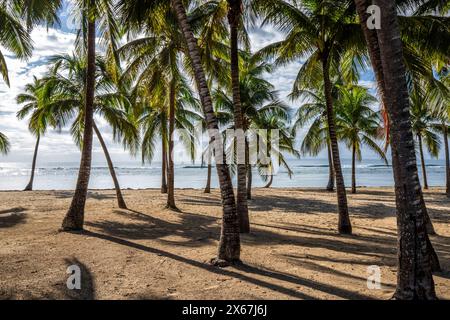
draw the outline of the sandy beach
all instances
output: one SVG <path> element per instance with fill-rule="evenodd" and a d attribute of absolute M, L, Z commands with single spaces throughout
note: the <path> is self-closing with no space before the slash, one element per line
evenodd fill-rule
<path fill-rule="evenodd" d="M 209 266 L 207 261 L 215 256 L 220 228 L 221 207 L 218 190 L 207 196 L 199 190 L 176 190 L 176 199 L 181 213 L 164 210 L 165 198 L 158 190 L 123 191 L 130 210 L 118 210 L 113 191 L 91 191 L 87 202 L 85 232 L 78 234 L 58 233 L 58 229 L 72 197 L 72 191 L 0 192 L 0 299 L 374 299 L 390 299 L 395 288 L 396 274 L 396 227 L 394 194 L 391 188 L 360 189 L 358 195 L 349 195 L 350 212 L 354 231 L 353 236 L 341 236 L 337 234 L 336 194 L 312 189 L 256 189 L 250 205 L 252 234 L 242 236 L 242 254 L 243 266 L 220 269 Z M 435 275 L 436 289 L 439 299 L 450 299 L 450 201 L 445 196 L 442 189 L 433 189 L 425 193 L 428 208 L 438 235 L 430 237 L 439 255 L 443 271 Z M 67 266 L 78 264 L 82 269 L 82 291 L 71 291 L 66 288 Z M 367 268 L 372 265 L 380 266 L 382 273 L 382 288 L 378 290 L 367 289 Z"/>

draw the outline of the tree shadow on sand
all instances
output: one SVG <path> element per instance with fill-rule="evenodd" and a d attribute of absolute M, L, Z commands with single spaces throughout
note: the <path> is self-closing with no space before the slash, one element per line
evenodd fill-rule
<path fill-rule="evenodd" d="M 18 208 L 14 208 L 6 210 L 0 211 L 0 229 L 3 228 L 10 228 L 20 224 L 22 224 L 26 222 L 26 213 L 27 209 L 20 207 L 16 207 Z"/>
<path fill-rule="evenodd" d="M 130 210 L 116 210 L 113 212 L 120 217 L 126 219 L 126 221 L 106 221 L 86 222 L 86 226 L 95 228 L 107 234 L 134 240 L 152 240 L 156 239 L 163 243 L 192 247 L 197 247 L 211 244 L 218 233 L 220 226 L 217 219 L 209 216 L 191 213 L 183 212 L 179 214 L 181 221 L 177 223 L 169 222 L 138 211 Z M 176 236 L 184 240 L 174 241 L 164 238 L 169 236 Z"/>
<path fill-rule="evenodd" d="M 349 291 L 341 288 L 296 276 L 290 274 L 268 269 L 262 269 L 255 266 L 248 265 L 244 265 L 227 269 L 220 269 L 201 262 L 197 261 L 159 249 L 150 247 L 113 236 L 89 231 L 84 231 L 83 236 L 93 237 L 131 248 L 171 259 L 215 274 L 232 277 L 240 280 L 246 282 L 284 294 L 297 299 L 314 299 L 314 297 L 299 291 L 298 286 L 302 286 L 321 291 L 325 293 L 345 299 L 371 299 L 369 297 L 359 293 Z M 283 285 L 271 282 L 274 279 L 285 284 Z M 298 288 L 291 288 L 295 286 Z"/>

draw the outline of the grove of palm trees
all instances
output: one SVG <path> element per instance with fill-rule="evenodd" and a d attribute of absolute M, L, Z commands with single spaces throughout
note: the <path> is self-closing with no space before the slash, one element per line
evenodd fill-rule
<path fill-rule="evenodd" d="M 0 180 L 0 300 L 80 299 L 259 300 L 313 299 L 450 300 L 450 1 L 416 0 L 43 0 L 0 0 Z"/>

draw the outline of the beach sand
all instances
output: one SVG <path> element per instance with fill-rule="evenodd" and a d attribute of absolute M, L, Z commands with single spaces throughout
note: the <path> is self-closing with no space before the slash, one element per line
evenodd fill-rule
<path fill-rule="evenodd" d="M 209 266 L 207 262 L 216 255 L 221 218 L 220 196 L 216 189 L 210 196 L 199 190 L 176 190 L 177 203 L 182 213 L 164 210 L 165 198 L 158 190 L 123 191 L 130 210 L 117 210 L 114 191 L 92 191 L 87 204 L 85 221 L 86 231 L 80 234 L 57 233 L 71 200 L 72 192 L 0 192 L 0 299 L 257 299 L 389 299 L 395 290 L 396 274 L 396 227 L 394 194 L 392 189 L 360 189 L 358 195 L 349 195 L 349 203 L 354 232 L 353 236 L 341 236 L 337 234 L 336 194 L 311 189 L 256 189 L 250 205 L 252 234 L 242 236 L 242 254 L 243 266 L 220 269 Z M 430 237 L 439 255 L 443 271 L 435 275 L 436 289 L 440 299 L 450 299 L 450 201 L 445 196 L 442 189 L 433 189 L 425 194 L 428 207 L 438 235 Z M 82 290 L 69 291 L 66 286 L 68 265 L 80 265 L 82 272 Z M 379 290 L 367 289 L 368 266 L 380 265 L 382 286 Z"/>

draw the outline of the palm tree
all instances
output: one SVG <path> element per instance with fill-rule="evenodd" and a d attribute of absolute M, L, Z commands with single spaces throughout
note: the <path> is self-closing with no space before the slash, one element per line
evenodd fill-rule
<path fill-rule="evenodd" d="M 112 2 L 105 0 L 77 0 L 77 6 L 81 9 L 82 22 L 77 43 L 82 43 L 81 50 L 86 53 L 87 61 L 86 80 L 84 88 L 84 123 L 82 153 L 79 173 L 77 181 L 75 193 L 68 211 L 63 221 L 62 226 L 62 231 L 77 231 L 83 229 L 84 221 L 85 205 L 86 201 L 91 170 L 93 133 L 94 129 L 94 112 L 96 61 L 96 32 L 98 20 L 103 37 L 108 40 L 108 53 L 115 58 L 114 68 L 118 67 L 117 57 L 114 53 L 117 47 L 115 40 L 119 37 L 119 29 L 115 20 L 115 8 Z"/>
<path fill-rule="evenodd" d="M 72 118 L 75 114 L 75 120 L 72 125 L 71 131 L 77 146 L 84 147 L 84 132 L 86 129 L 83 120 L 85 117 L 85 112 L 84 108 L 85 102 L 84 87 L 87 76 L 86 59 L 68 55 L 56 56 L 51 60 L 54 66 L 47 80 L 54 88 L 55 92 L 52 97 L 51 105 L 67 118 Z M 116 141 L 121 141 L 125 148 L 135 153 L 139 139 L 137 130 L 133 122 L 129 118 L 125 106 L 129 104 L 127 97 L 114 83 L 113 76 L 107 67 L 107 64 L 102 57 L 97 57 L 96 62 L 93 110 L 94 113 L 104 118 L 113 129 L 113 135 Z M 94 120 L 93 121 L 93 129 L 99 141 L 106 158 L 111 176 L 113 180 L 116 192 L 119 208 L 126 209 L 127 207 L 122 194 L 112 161 L 105 142 Z"/>
<path fill-rule="evenodd" d="M 8 153 L 10 148 L 10 144 L 7 137 L 2 133 L 0 131 L 0 154 L 6 155 Z"/>
<path fill-rule="evenodd" d="M 240 260 L 240 236 L 239 217 L 236 210 L 236 206 L 232 183 L 229 168 L 224 158 L 220 159 L 220 153 L 215 153 L 217 171 L 219 178 L 219 182 L 221 189 L 223 208 L 223 214 L 221 236 L 217 258 L 211 261 L 214 265 L 224 266 L 230 263 L 238 263 Z M 215 115 L 211 97 L 201 59 L 200 50 L 189 23 L 184 5 L 181 0 L 171 0 L 172 7 L 176 14 L 176 17 L 187 45 L 188 53 L 194 72 L 196 82 L 208 128 L 209 135 L 219 146 L 223 145 L 220 135 L 214 134 L 219 130 L 217 119 Z"/>
<path fill-rule="evenodd" d="M 291 134 L 286 131 L 290 120 L 290 109 L 286 104 L 279 100 L 278 95 L 271 83 L 264 79 L 264 74 L 269 73 L 273 70 L 272 66 L 265 62 L 259 61 L 256 57 L 252 57 L 249 53 L 242 53 L 242 58 L 243 62 L 240 71 L 240 102 L 243 119 L 243 129 L 246 133 L 249 129 L 256 131 L 260 129 L 271 131 L 278 129 L 280 134 L 279 144 L 281 149 L 272 151 L 279 156 L 279 160 L 288 171 L 290 176 L 292 173 L 281 150 L 288 153 L 298 155 L 293 146 L 293 138 Z M 235 107 L 233 101 L 230 97 L 232 94 L 232 86 L 231 87 L 218 89 L 213 92 L 213 98 L 216 110 L 222 111 L 232 115 Z M 249 147 L 250 139 L 258 139 L 257 135 L 246 137 L 245 153 L 247 154 L 246 160 L 247 172 L 247 199 L 251 199 L 252 171 L 252 167 L 249 162 Z M 264 181 L 269 180 L 266 186 L 269 188 L 273 181 L 273 174 L 270 170 L 274 168 L 273 158 L 266 164 L 258 162 L 257 166 Z M 226 124 L 229 129 L 235 129 L 234 120 L 233 123 Z M 269 138 L 266 142 L 270 149 Z M 219 119 L 224 118 L 218 115 Z M 271 150 L 267 150 L 269 155 Z"/>
<path fill-rule="evenodd" d="M 241 100 L 239 75 L 239 54 L 238 35 L 239 25 L 243 23 L 241 19 L 242 1 L 240 0 L 227 0 L 229 9 L 228 12 L 228 19 L 230 27 L 230 47 L 231 69 L 231 81 L 234 111 L 234 125 L 238 137 L 237 142 L 237 197 L 236 201 L 241 233 L 250 233 L 250 226 L 247 199 L 247 183 L 246 179 L 247 175 L 247 167 L 245 163 L 245 147 L 246 147 L 244 135 L 244 121 Z"/>
<path fill-rule="evenodd" d="M 336 122 L 338 137 L 345 142 L 347 146 L 352 152 L 352 193 L 356 195 L 356 160 L 361 161 L 362 159 L 361 147 L 365 145 L 370 149 L 380 156 L 381 159 L 388 163 L 385 153 L 375 140 L 382 138 L 382 131 L 380 125 L 380 115 L 371 109 L 371 105 L 377 102 L 377 99 L 368 92 L 368 89 L 358 86 L 339 86 L 339 99 L 337 103 L 336 114 Z"/>
<path fill-rule="evenodd" d="M 177 106 L 182 104 L 180 94 L 187 93 L 187 86 L 180 67 L 183 63 L 182 56 L 184 41 L 176 23 L 170 23 L 168 19 L 164 28 L 157 33 L 151 29 L 142 37 L 132 40 L 117 51 L 129 62 L 122 81 L 132 82 L 135 78 L 136 85 L 147 95 L 153 96 L 151 104 L 157 104 L 162 113 L 168 116 L 168 124 L 161 123 L 163 141 L 162 145 L 163 151 L 163 171 L 167 170 L 167 188 L 168 192 L 167 201 L 167 208 L 178 211 L 175 200 L 174 182 L 175 178 L 173 153 L 174 149 L 174 132 L 177 125 L 176 122 Z M 148 135 L 148 139 L 144 139 L 143 143 L 151 142 Z M 191 94 L 189 101 L 196 103 Z M 149 130 L 156 129 L 150 124 Z M 148 152 L 148 144 L 143 151 Z M 188 69 L 185 62 L 184 70 Z M 168 126 L 167 130 L 162 127 Z"/>
<path fill-rule="evenodd" d="M 333 88 L 330 76 L 330 70 L 335 70 L 346 53 L 356 57 L 364 57 L 365 52 L 363 35 L 360 26 L 357 22 L 353 7 L 350 2 L 342 1 L 311 0 L 291 3 L 286 1 L 278 0 L 269 2 L 261 1 L 259 10 L 265 15 L 264 24 L 272 23 L 287 34 L 285 39 L 270 45 L 260 51 L 260 55 L 267 57 L 277 57 L 276 62 L 279 66 L 299 59 L 307 58 L 299 72 L 294 85 L 294 91 L 307 88 L 313 83 L 323 82 L 329 135 L 336 181 L 339 215 L 339 222 L 338 229 L 341 234 L 352 234 L 352 229 L 349 217 L 345 185 L 342 171 L 335 125 L 335 116 L 332 92 Z M 352 59 L 353 63 L 363 64 L 361 58 L 357 59 Z"/>
<path fill-rule="evenodd" d="M 331 192 L 334 191 L 335 177 L 331 152 L 327 121 L 326 112 L 326 104 L 322 86 L 317 89 L 307 89 L 298 91 L 295 97 L 291 95 L 294 100 L 300 97 L 306 101 L 297 110 L 294 117 L 295 121 L 292 127 L 292 135 L 297 136 L 300 129 L 307 127 L 308 128 L 301 144 L 300 150 L 303 155 L 317 156 L 322 150 L 327 149 L 329 176 L 328 182 L 326 190 Z"/>
<path fill-rule="evenodd" d="M 51 89 L 48 83 L 41 79 L 34 78 L 33 83 L 25 85 L 24 93 L 19 94 L 17 97 L 17 104 L 25 104 L 19 112 L 18 110 L 17 117 L 20 121 L 31 113 L 31 116 L 29 122 L 29 129 L 32 134 L 36 136 L 36 143 L 34 151 L 30 181 L 25 188 L 24 191 L 32 191 L 35 173 L 38 150 L 41 137 L 45 134 L 49 126 L 61 128 L 63 119 L 58 119 L 58 114 L 48 107 L 51 94 Z"/>
<path fill-rule="evenodd" d="M 385 91 L 384 103 L 389 115 L 391 123 L 391 141 L 396 195 L 399 236 L 397 288 L 394 297 L 398 299 L 436 299 L 431 263 L 431 246 L 425 226 L 423 198 L 418 177 L 412 129 L 410 119 L 410 113 L 405 66 L 403 62 L 402 49 L 402 44 L 396 10 L 393 2 L 385 0 L 378 0 L 374 3 L 381 8 L 381 23 L 383 28 L 376 30 L 377 42 L 371 41 L 371 37 L 365 28 L 365 35 L 373 65 L 377 65 L 377 58 L 381 68 L 374 67 L 375 72 L 383 87 L 390 89 Z M 366 15 L 368 2 L 361 0 L 355 1 L 362 23 L 368 20 Z"/>
<path fill-rule="evenodd" d="M 20 59 L 25 59 L 31 56 L 32 50 L 32 42 L 29 34 L 26 28 L 22 24 L 22 22 L 18 16 L 16 11 L 18 7 L 11 1 L 6 1 L 4 0 L 0 2 L 0 45 L 16 55 Z M 0 49 L 0 72 L 4 80 L 9 87 L 10 84 L 8 74 L 8 70 L 4 56 Z"/>
<path fill-rule="evenodd" d="M 439 128 L 434 124 L 436 120 L 430 107 L 431 97 L 429 92 L 424 92 L 424 88 L 417 86 L 410 92 L 411 118 L 412 129 L 417 141 L 422 169 L 424 189 L 429 189 L 424 152 L 424 142 L 431 156 L 438 157 L 440 150 L 440 141 L 435 131 Z"/>
<path fill-rule="evenodd" d="M 168 138 L 168 119 L 167 108 L 169 95 L 163 82 L 161 82 L 161 87 L 150 93 L 142 94 L 141 103 L 145 104 L 144 108 L 139 120 L 140 125 L 143 131 L 142 146 L 142 158 L 143 162 L 153 160 L 157 141 L 160 137 L 162 148 L 162 182 L 161 189 L 162 193 L 167 193 L 167 186 L 165 182 L 168 156 L 167 152 L 169 143 Z M 199 107 L 199 102 L 195 97 L 186 80 L 182 77 L 177 84 L 176 90 L 174 122 L 175 128 L 179 130 L 180 136 L 193 162 L 196 155 L 193 155 L 195 138 L 194 131 L 195 130 L 194 123 L 200 121 L 200 117 L 196 112 Z M 144 92 L 148 86 L 143 84 L 142 89 Z"/>
<path fill-rule="evenodd" d="M 19 59 L 25 59 L 31 56 L 32 50 L 32 42 L 28 32 L 23 26 L 14 9 L 17 9 L 17 6 L 12 6 L 11 1 L 1 1 L 0 6 L 0 75 L 9 87 L 10 83 L 8 74 L 8 70 L 5 58 L 1 50 L 1 46 L 5 48 L 16 55 Z M 4 154 L 8 153 L 10 146 L 8 139 L 4 134 L 0 132 L 0 153 Z"/>

